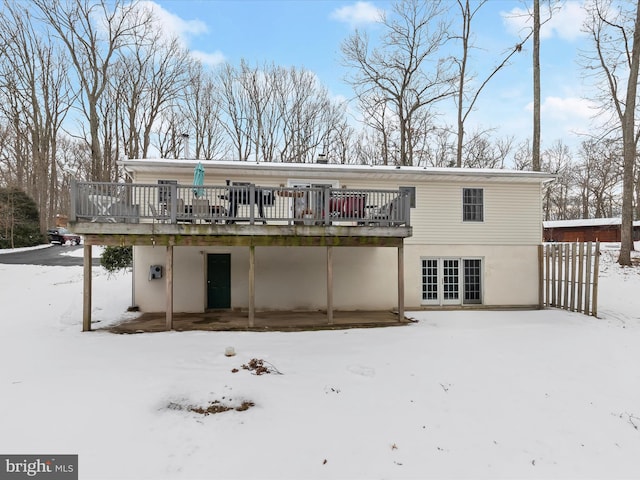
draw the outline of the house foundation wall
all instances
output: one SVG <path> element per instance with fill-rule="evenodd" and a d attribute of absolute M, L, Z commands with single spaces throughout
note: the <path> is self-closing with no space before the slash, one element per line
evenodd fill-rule
<path fill-rule="evenodd" d="M 419 308 L 422 304 L 422 258 L 478 258 L 482 260 L 482 305 L 497 307 L 530 306 L 538 304 L 538 246 L 422 245 L 405 245 L 404 257 L 405 303 L 407 308 Z M 323 247 L 255 247 L 255 307 L 259 310 L 325 310 L 327 305 L 327 249 Z M 396 309 L 398 304 L 397 249 L 372 247 L 333 247 L 333 307 L 342 310 L 373 310 Z M 249 247 L 174 247 L 174 312 L 204 312 L 207 308 L 207 254 L 230 254 L 231 264 L 230 284 L 232 309 L 249 309 Z M 165 311 L 166 279 L 150 279 L 149 272 L 152 265 L 164 265 L 166 254 L 165 246 L 135 247 L 134 289 L 137 306 L 144 312 Z"/>

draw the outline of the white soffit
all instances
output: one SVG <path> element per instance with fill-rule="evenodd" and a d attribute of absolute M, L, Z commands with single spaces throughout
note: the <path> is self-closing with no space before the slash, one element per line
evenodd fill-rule
<path fill-rule="evenodd" d="M 343 179 L 364 177 L 374 180 L 382 180 L 395 179 L 415 183 L 433 181 L 474 182 L 493 181 L 511 183 L 543 183 L 553 180 L 557 177 L 549 173 L 498 169 L 408 167 L 327 164 L 287 163 L 266 162 L 258 163 L 250 161 L 224 161 L 177 159 L 133 159 L 118 162 L 129 172 L 153 174 L 190 174 L 198 163 L 202 163 L 206 171 L 220 175 L 253 175 L 260 177 L 306 176 L 311 178 L 336 177 Z"/>

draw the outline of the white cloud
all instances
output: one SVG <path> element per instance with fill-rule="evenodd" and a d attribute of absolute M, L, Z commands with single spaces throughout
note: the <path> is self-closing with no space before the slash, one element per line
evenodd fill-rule
<path fill-rule="evenodd" d="M 586 16 L 586 12 L 584 8 L 584 4 L 580 2 L 570 1 L 563 5 L 561 9 L 553 15 L 547 24 L 546 23 L 542 30 L 549 30 L 555 33 L 559 38 L 569 41 L 573 41 L 587 34 L 581 30 Z"/>
<path fill-rule="evenodd" d="M 168 11 L 153 1 L 149 0 L 143 0 L 138 7 L 152 11 L 155 19 L 164 35 L 168 38 L 177 38 L 185 48 L 189 49 L 190 39 L 197 36 L 208 34 L 209 32 L 208 26 L 200 20 L 186 20 Z M 200 61 L 205 65 L 216 66 L 224 62 L 225 58 L 222 52 L 218 51 L 210 52 L 205 52 L 197 50 L 191 50 L 191 56 Z"/>
<path fill-rule="evenodd" d="M 165 33 L 169 36 L 174 35 L 187 43 L 190 36 L 195 36 L 205 34 L 209 31 L 207 25 L 203 22 L 199 20 L 185 20 L 178 16 L 171 13 L 153 1 L 145 0 L 139 3 L 140 8 L 145 8 L 151 10 Z"/>
<path fill-rule="evenodd" d="M 212 66 L 216 66 L 222 64 L 225 60 L 225 56 L 220 51 L 216 51 L 212 53 L 208 53 L 196 50 L 191 51 L 191 56 L 200 61 L 204 65 Z"/>
<path fill-rule="evenodd" d="M 563 98 L 554 96 L 550 96 L 545 98 L 541 106 L 541 115 L 546 115 L 550 118 L 558 120 L 588 120 L 594 115 L 596 106 L 591 100 L 575 97 L 567 97 Z M 529 104 L 527 108 L 532 110 L 532 104 Z"/>
<path fill-rule="evenodd" d="M 541 106 L 541 126 L 543 137 L 548 139 L 557 138 L 561 138 L 569 143 L 580 141 L 580 135 L 592 130 L 594 122 L 594 117 L 597 113 L 597 105 L 593 102 L 587 99 L 576 97 L 566 97 L 548 96 L 544 100 Z M 527 111 L 532 112 L 533 108 L 533 103 L 529 103 L 526 107 Z"/>
<path fill-rule="evenodd" d="M 557 37 L 569 41 L 574 41 L 586 34 L 581 29 L 586 15 L 583 2 L 571 0 L 563 4 L 560 9 L 553 12 L 551 19 L 542 25 L 540 35 L 542 40 Z M 508 12 L 501 12 L 505 26 L 508 32 L 517 36 L 522 36 L 524 32 L 529 32 L 532 27 L 532 7 L 524 8 L 517 7 Z M 541 18 L 543 22 L 546 17 L 544 8 L 541 8 Z"/>
<path fill-rule="evenodd" d="M 383 11 L 377 8 L 369 2 L 359 1 L 354 4 L 342 7 L 333 11 L 330 16 L 333 19 L 341 22 L 348 23 L 353 27 L 360 25 L 379 22 L 383 16 Z"/>

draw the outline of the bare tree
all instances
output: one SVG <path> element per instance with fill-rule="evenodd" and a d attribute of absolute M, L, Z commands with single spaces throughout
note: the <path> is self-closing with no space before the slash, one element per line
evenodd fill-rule
<path fill-rule="evenodd" d="M 141 27 L 149 24 L 150 13 L 138 8 L 137 3 L 126 0 L 63 0 L 52 2 L 48 0 L 31 0 L 41 18 L 56 34 L 66 47 L 82 93 L 82 110 L 89 124 L 89 142 L 91 147 L 92 157 L 91 178 L 95 180 L 105 180 L 104 168 L 103 147 L 100 140 L 100 127 L 99 102 L 109 83 L 112 65 L 118 50 L 132 42 Z"/>
<path fill-rule="evenodd" d="M 550 147 L 543 152 L 543 170 L 557 175 L 557 180 L 546 187 L 543 201 L 544 201 L 545 220 L 554 220 L 567 218 L 567 212 L 569 208 L 574 186 L 575 174 L 574 170 L 575 168 L 569 148 L 559 139 Z"/>
<path fill-rule="evenodd" d="M 441 48 L 447 40 L 448 23 L 444 19 L 444 10 L 442 1 L 399 0 L 394 6 L 392 18 L 385 16 L 381 22 L 385 33 L 381 39 L 379 47 L 371 48 L 367 35 L 357 31 L 341 44 L 341 48 L 345 64 L 353 71 L 348 82 L 355 88 L 358 97 L 372 95 L 385 100 L 397 118 L 399 138 L 399 163 L 403 165 L 413 165 L 413 152 L 411 148 L 411 139 L 416 111 L 427 109 L 440 100 L 452 95 L 454 76 L 451 71 L 450 62 L 442 57 Z"/>
<path fill-rule="evenodd" d="M 335 163 L 344 164 L 348 164 L 353 163 L 352 155 L 354 150 L 355 134 L 355 129 L 344 120 L 342 123 L 335 126 L 330 135 L 328 142 L 328 149 L 325 153 L 329 159 L 333 159 Z"/>
<path fill-rule="evenodd" d="M 511 137 L 505 137 L 492 140 L 486 131 L 478 131 L 473 133 L 464 146 L 463 166 L 473 168 L 486 168 L 499 169 L 505 167 L 505 163 L 511 151 L 514 139 Z"/>
<path fill-rule="evenodd" d="M 5 42 L 2 49 L 5 53 L 0 61 L 0 85 L 8 98 L 0 99 L 0 108 L 14 125 L 16 167 L 13 184 L 27 192 L 35 201 L 41 214 L 41 229 L 45 230 L 56 214 L 58 186 L 56 168 L 57 143 L 62 124 L 69 110 L 72 97 L 66 68 L 67 60 L 51 39 L 44 32 L 44 37 L 33 24 L 28 11 L 20 4 L 7 4 L 0 15 L 0 33 Z"/>
<path fill-rule="evenodd" d="M 513 157 L 514 164 L 513 167 L 517 170 L 531 170 L 532 152 L 531 147 L 531 143 L 530 138 L 522 141 L 515 147 Z"/>
<path fill-rule="evenodd" d="M 640 2 L 612 4 L 611 0 L 594 0 L 588 9 L 589 15 L 585 27 L 591 38 L 595 53 L 591 56 L 586 56 L 586 65 L 590 70 L 598 72 L 598 78 L 603 80 L 606 87 L 600 99 L 604 107 L 614 111 L 614 125 L 621 134 L 623 146 L 623 179 L 621 241 L 621 247 L 618 262 L 622 265 L 630 265 L 633 246 L 632 224 L 633 217 L 634 168 L 636 160 L 637 144 L 640 131 L 636 129 L 635 122 L 638 74 L 640 62 Z"/>
<path fill-rule="evenodd" d="M 398 159 L 394 153 L 397 148 L 397 144 L 393 145 L 392 139 L 397 128 L 390 119 L 393 115 L 384 97 L 376 95 L 374 91 L 359 96 L 359 106 L 366 124 L 379 138 L 381 163 L 385 165 L 396 163 Z"/>
<path fill-rule="evenodd" d="M 178 108 L 185 120 L 189 133 L 194 133 L 195 149 L 195 159 L 211 159 L 224 157 L 229 151 L 224 139 L 225 132 L 221 121 L 221 111 L 217 86 L 215 79 L 211 73 L 204 71 L 201 64 L 195 62 L 190 69 L 190 77 L 183 102 L 179 103 Z"/>
<path fill-rule="evenodd" d="M 361 165 L 373 165 L 378 164 L 379 154 L 381 147 L 378 143 L 380 138 L 377 134 L 370 129 L 364 128 L 359 131 L 353 148 L 353 157 L 354 161 L 353 163 Z"/>
<path fill-rule="evenodd" d="M 279 126 L 282 117 L 277 107 L 276 94 L 277 84 L 285 73 L 274 66 L 265 65 L 262 69 L 257 67 L 251 68 L 243 59 L 240 66 L 239 80 L 246 93 L 250 107 L 249 116 L 255 120 L 256 129 L 252 129 L 255 161 L 273 161 L 278 141 Z"/>
<path fill-rule="evenodd" d="M 475 90 L 469 91 L 467 80 L 471 79 L 467 70 L 470 49 L 473 47 L 471 43 L 472 23 L 473 18 L 486 2 L 486 0 L 479 0 L 472 9 L 470 0 L 457 0 L 460 11 L 462 23 L 462 34 L 458 37 L 462 43 L 462 56 L 454 60 L 458 68 L 458 85 L 456 94 L 457 110 L 457 132 L 456 167 L 463 167 L 463 152 L 466 120 L 472 111 L 482 91 L 493 77 L 502 69 L 509 64 L 511 57 L 522 50 L 523 46 L 534 32 L 529 33 L 507 53 L 500 63 L 496 65 Z"/>
<path fill-rule="evenodd" d="M 70 203 L 71 180 L 85 180 L 89 177 L 91 165 L 91 153 L 87 144 L 82 140 L 72 138 L 68 136 L 61 136 L 58 142 L 57 156 L 56 160 L 57 166 L 57 177 L 58 191 L 56 211 L 61 212 L 68 212 Z"/>
<path fill-rule="evenodd" d="M 455 139 L 452 128 L 434 128 L 431 133 L 430 138 L 431 140 L 428 145 L 425 153 L 424 166 L 440 168 L 445 167 L 453 167 L 456 163 Z"/>
<path fill-rule="evenodd" d="M 540 0 L 533 0 L 533 136 L 532 159 L 532 166 L 534 171 L 540 171 L 541 166 L 540 157 L 540 108 L 541 104 L 540 81 L 540 30 L 541 26 L 540 19 Z"/>
<path fill-rule="evenodd" d="M 612 139 L 599 140 L 591 139 L 583 142 L 578 153 L 581 162 L 577 176 L 580 190 L 580 208 L 582 218 L 594 218 L 613 217 L 619 208 L 618 194 L 622 177 L 621 146 L 620 142 Z"/>
<path fill-rule="evenodd" d="M 156 31 L 146 37 L 138 36 L 133 44 L 126 48 L 121 49 L 121 54 L 113 73 L 118 75 L 115 81 L 118 93 L 117 102 L 122 105 L 121 120 L 121 130 L 124 140 L 125 153 L 131 158 L 147 158 L 151 142 L 151 135 L 162 114 L 184 96 L 189 80 L 188 72 L 191 61 L 187 50 L 182 47 L 176 38 L 165 38 L 160 32 Z"/>
<path fill-rule="evenodd" d="M 180 109 L 173 109 L 165 114 L 162 119 L 159 126 L 155 132 L 156 138 L 154 145 L 158 150 L 161 158 L 168 158 L 179 159 L 183 150 L 183 136 L 185 133 L 185 127 L 188 123 L 188 119 Z"/>
<path fill-rule="evenodd" d="M 276 98 L 282 118 L 283 137 L 280 154 L 281 160 L 285 162 L 298 162 L 302 163 L 314 161 L 318 153 L 326 153 L 328 136 L 333 126 L 338 125 L 343 117 L 338 107 L 330 101 L 327 90 L 318 83 L 317 78 L 312 72 L 303 69 L 291 68 L 287 71 L 286 77 L 281 78 L 275 92 Z"/>
<path fill-rule="evenodd" d="M 640 219 L 640 158 L 636 158 L 635 178 L 634 182 L 635 186 L 635 212 L 634 219 Z"/>
<path fill-rule="evenodd" d="M 239 80 L 239 75 L 236 69 L 229 64 L 225 64 L 217 73 L 218 90 L 220 93 L 220 105 L 223 121 L 223 125 L 229 137 L 238 160 L 245 161 L 251 156 L 253 141 L 252 143 L 253 131 L 255 128 L 255 119 L 251 117 L 250 102 L 246 91 Z"/>

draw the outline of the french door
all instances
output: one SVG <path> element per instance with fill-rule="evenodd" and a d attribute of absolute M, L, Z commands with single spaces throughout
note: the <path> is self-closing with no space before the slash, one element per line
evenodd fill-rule
<path fill-rule="evenodd" d="M 482 304 L 482 264 L 481 259 L 473 258 L 422 258 L 422 303 L 426 305 L 443 305 Z"/>

